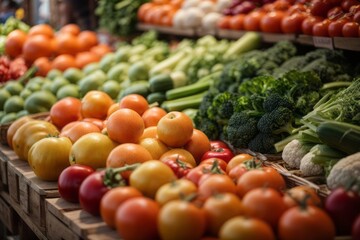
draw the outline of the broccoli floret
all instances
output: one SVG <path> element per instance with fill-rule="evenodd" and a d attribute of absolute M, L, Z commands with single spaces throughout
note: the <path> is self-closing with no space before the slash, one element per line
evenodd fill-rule
<path fill-rule="evenodd" d="M 298 98 L 296 101 L 295 106 L 295 112 L 301 115 L 302 116 L 308 113 L 313 110 L 313 106 L 320 100 L 320 93 L 316 91 L 313 91 L 306 93 Z"/>
<path fill-rule="evenodd" d="M 258 131 L 256 127 L 258 120 L 257 112 L 243 111 L 241 112 L 237 112 L 233 114 L 229 120 L 228 125 L 224 129 L 224 134 L 227 141 L 232 145 L 237 148 L 247 148 L 249 143 L 252 138 L 254 138 Z"/>
<path fill-rule="evenodd" d="M 195 128 L 199 129 L 200 130 L 205 133 L 210 140 L 215 140 L 219 139 L 221 129 L 220 128 L 217 123 L 205 117 L 202 117 L 197 114 L 194 119 Z"/>
<path fill-rule="evenodd" d="M 298 128 L 294 128 L 293 125 L 294 119 L 292 111 L 288 108 L 280 106 L 276 109 L 270 112 L 266 112 L 259 120 L 257 124 L 257 127 L 260 132 L 267 133 L 278 134 L 283 133 L 287 133 L 292 134 Z"/>
<path fill-rule="evenodd" d="M 266 97 L 263 103 L 263 108 L 266 112 L 270 112 L 280 107 L 281 106 L 289 109 L 293 109 L 294 105 L 291 99 L 290 99 L 283 95 L 281 95 L 277 93 L 272 93 Z"/>
<path fill-rule="evenodd" d="M 306 66 L 309 62 L 305 56 L 295 56 L 284 62 L 279 68 L 275 69 L 272 75 L 276 77 L 280 77 L 287 72 L 293 70 L 299 70 Z"/>
<path fill-rule="evenodd" d="M 226 123 L 233 113 L 234 111 L 233 104 L 235 97 L 233 96 L 235 95 L 228 92 L 224 92 L 219 94 L 214 97 L 211 105 L 208 109 L 207 111 L 207 115 L 209 119 L 218 122 L 218 124 L 223 125 Z"/>
<path fill-rule="evenodd" d="M 317 49 L 312 51 L 305 54 L 305 56 L 307 63 L 311 62 L 317 59 L 324 59 L 331 62 L 342 64 L 346 63 L 347 61 L 344 55 L 343 51 L 339 50 L 335 50 L 323 48 L 319 48 Z"/>
<path fill-rule="evenodd" d="M 284 40 L 285 41 L 282 41 L 278 42 L 267 50 L 266 49 L 267 61 L 268 61 L 272 62 L 279 66 L 280 65 L 284 62 L 291 58 L 295 56 L 297 52 L 297 48 L 296 47 L 292 42 Z"/>
<path fill-rule="evenodd" d="M 248 145 L 248 148 L 252 151 L 266 154 L 267 153 L 275 153 L 275 151 L 274 144 L 280 139 L 279 136 L 269 133 L 258 132 L 255 137 L 252 138 Z"/>
<path fill-rule="evenodd" d="M 255 93 L 262 94 L 266 93 L 267 92 L 269 87 L 275 85 L 276 80 L 277 81 L 274 77 L 270 76 L 258 76 L 243 82 L 239 85 L 239 89 L 238 92 L 243 95 L 251 95 Z"/>
<path fill-rule="evenodd" d="M 212 104 L 212 102 L 214 98 L 218 93 L 215 91 L 209 90 L 203 98 L 201 103 L 199 107 L 198 113 L 197 114 L 203 117 L 203 116 L 207 116 L 207 111 Z"/>

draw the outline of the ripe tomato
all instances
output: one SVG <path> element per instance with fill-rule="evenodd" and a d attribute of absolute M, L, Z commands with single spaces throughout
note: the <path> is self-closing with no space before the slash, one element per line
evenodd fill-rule
<path fill-rule="evenodd" d="M 262 168 L 249 171 L 243 174 L 238 180 L 236 184 L 237 186 L 237 193 L 241 198 L 249 191 L 256 188 L 266 186 L 270 188 L 274 188 L 276 190 L 281 191 L 285 189 L 286 188 L 286 184 L 284 178 L 274 169 L 270 167 L 262 167 Z"/>
<path fill-rule="evenodd" d="M 211 149 L 224 148 L 229 148 L 229 146 L 224 142 L 220 140 L 211 140 L 210 143 Z"/>
<path fill-rule="evenodd" d="M 322 17 L 310 16 L 306 18 L 305 18 L 302 23 L 301 27 L 302 31 L 303 34 L 308 35 L 313 35 L 313 28 L 314 24 L 322 21 L 323 19 Z"/>
<path fill-rule="evenodd" d="M 317 207 L 309 205 L 310 206 L 300 206 L 291 208 L 284 212 L 279 221 L 278 226 L 278 234 L 280 239 L 287 240 L 297 240 L 310 239 L 323 240 L 334 239 L 335 235 L 335 227 L 330 217 L 321 209 Z"/>
<path fill-rule="evenodd" d="M 179 200 L 175 200 L 169 202 L 162 207 L 159 214 L 158 221 L 158 227 L 161 239 L 166 240 L 196 240 L 201 238 L 205 232 L 206 222 L 204 211 L 193 204 L 186 201 Z"/>
<path fill-rule="evenodd" d="M 301 26 L 303 21 L 306 19 L 307 15 L 306 13 L 302 12 L 296 12 L 296 13 L 289 15 L 284 16 L 281 22 L 281 29 L 283 33 L 296 33 L 298 34 L 302 32 Z"/>
<path fill-rule="evenodd" d="M 218 174 L 212 174 L 214 175 L 209 175 L 206 179 L 202 180 L 200 180 L 199 184 L 198 193 L 201 197 L 206 199 L 207 198 L 213 195 L 220 193 L 231 193 L 236 194 L 236 185 L 228 175 Z"/>
<path fill-rule="evenodd" d="M 330 37 L 341 37 L 343 36 L 342 31 L 344 24 L 348 22 L 348 20 L 346 19 L 340 19 L 330 22 L 329 26 L 328 27 L 328 33 Z"/>
<path fill-rule="evenodd" d="M 210 235 L 214 236 L 218 236 L 219 231 L 222 225 L 228 220 L 236 216 L 244 215 L 245 209 L 241 201 L 235 194 L 231 193 L 220 193 L 222 194 L 217 194 L 210 197 L 206 200 L 202 208 L 204 209 L 207 221 L 207 231 Z"/>
<path fill-rule="evenodd" d="M 242 153 L 234 156 L 227 164 L 226 168 L 226 172 L 229 173 L 231 169 L 244 162 L 250 160 L 254 159 L 255 158 L 251 155 L 246 153 Z"/>
<path fill-rule="evenodd" d="M 315 16 L 326 17 L 327 13 L 334 5 L 330 3 L 328 2 L 330 1 L 318 0 L 315 0 L 311 1 L 310 11 L 311 15 Z"/>
<path fill-rule="evenodd" d="M 265 222 L 259 219 L 253 218 L 249 218 L 241 216 L 237 216 L 239 217 L 234 217 L 225 222 L 221 228 L 219 234 L 220 239 L 233 239 L 256 240 L 275 240 L 275 235 L 273 231 L 269 225 Z"/>
<path fill-rule="evenodd" d="M 103 171 L 99 171 L 91 174 L 81 183 L 79 191 L 79 199 L 80 205 L 82 209 L 91 214 L 95 216 L 99 216 L 100 214 L 100 203 L 101 199 L 104 195 L 104 194 L 110 190 L 110 188 L 105 185 L 103 180 L 105 172 Z"/>
<path fill-rule="evenodd" d="M 283 11 L 271 11 L 263 16 L 260 22 L 260 27 L 261 31 L 269 33 L 281 33 L 282 30 L 281 25 L 282 19 L 284 18 L 285 14 Z"/>
<path fill-rule="evenodd" d="M 187 175 L 188 173 L 193 167 L 191 164 L 181 160 L 182 159 L 178 159 L 170 157 L 162 160 L 162 162 L 169 166 L 178 178 L 181 178 Z"/>
<path fill-rule="evenodd" d="M 320 207 L 322 206 L 322 202 L 320 198 L 314 189 L 308 186 L 304 185 L 300 185 L 291 188 L 287 190 L 283 196 L 283 198 L 284 202 L 287 207 L 288 208 L 292 207 L 297 206 L 303 201 L 307 195 L 308 197 L 305 204 L 309 205 L 314 205 Z"/>
<path fill-rule="evenodd" d="M 204 153 L 201 159 L 201 161 L 211 158 L 218 158 L 224 160 L 226 163 L 230 161 L 234 156 L 233 152 L 228 148 L 212 148 L 212 149 Z"/>
<path fill-rule="evenodd" d="M 342 29 L 342 33 L 344 37 L 359 37 L 359 23 L 355 22 L 348 22 L 344 24 Z"/>
<path fill-rule="evenodd" d="M 60 196 L 65 200 L 71 202 L 78 203 L 79 201 L 79 189 L 81 184 L 85 179 L 87 177 L 94 172 L 94 171 L 95 170 L 88 166 L 77 164 L 75 164 L 64 169 L 61 173 L 58 179 L 58 188 Z"/>
<path fill-rule="evenodd" d="M 352 6 L 356 6 L 360 5 L 359 2 L 360 1 L 354 0 L 344 0 L 342 1 L 341 2 L 341 6 L 343 10 L 347 12 L 348 11 L 349 11 Z"/>
<path fill-rule="evenodd" d="M 229 21 L 229 28 L 233 30 L 243 30 L 244 28 L 244 19 L 246 15 L 244 14 L 238 14 L 236 15 L 231 17 L 231 19 Z"/>
<path fill-rule="evenodd" d="M 260 22 L 262 18 L 262 17 L 266 14 L 260 11 L 252 11 L 244 17 L 244 30 L 249 31 L 260 31 Z"/>
<path fill-rule="evenodd" d="M 143 163 L 133 171 L 130 175 L 129 180 L 130 186 L 137 188 L 141 192 L 147 197 L 154 198 L 157 191 L 161 186 L 165 184 L 176 180 L 177 178 L 176 176 L 169 166 L 162 162 L 157 160 L 150 160 Z"/>
<path fill-rule="evenodd" d="M 222 159 L 214 157 L 212 158 L 208 158 L 200 162 L 200 165 L 206 165 L 206 164 L 214 166 L 213 165 L 220 167 L 224 172 L 226 170 L 227 166 L 227 162 Z"/>
<path fill-rule="evenodd" d="M 257 218 L 263 220 L 267 223 L 274 228 L 276 228 L 279 219 L 286 209 L 285 203 L 283 201 L 282 196 L 279 191 L 271 188 L 261 187 L 248 191 L 250 192 L 246 193 L 242 200 L 243 205 L 246 210 L 246 216 Z"/>
<path fill-rule="evenodd" d="M 190 139 L 193 133 L 193 124 L 191 119 L 184 113 L 176 111 L 170 112 L 160 119 L 157 125 L 157 132 L 158 138 L 168 146 L 171 147 L 183 147 Z"/>
<path fill-rule="evenodd" d="M 200 165 L 190 170 L 188 174 L 184 177 L 187 179 L 191 181 L 198 186 L 201 179 L 204 175 L 213 174 L 223 174 L 225 173 L 218 165 L 214 163 L 213 165 L 206 164 Z"/>
<path fill-rule="evenodd" d="M 232 16 L 222 16 L 218 22 L 217 25 L 220 29 L 230 29 L 230 21 L 232 18 Z"/>
<path fill-rule="evenodd" d="M 100 204 L 100 213 L 101 217 L 107 225 L 111 228 L 115 228 L 115 217 L 116 211 L 126 200 L 137 197 L 141 197 L 142 195 L 136 188 L 125 186 L 121 186 L 110 189 L 101 199 Z"/>
<path fill-rule="evenodd" d="M 329 28 L 330 21 L 327 19 L 324 20 L 319 22 L 318 22 L 313 25 L 312 34 L 315 36 L 320 36 L 325 37 L 329 36 L 328 28 Z"/>
<path fill-rule="evenodd" d="M 197 193 L 197 186 L 192 182 L 188 180 L 184 179 L 179 179 L 169 183 L 165 184 L 160 187 L 156 193 L 155 200 L 162 206 L 166 204 L 167 202 L 175 200 L 180 200 L 183 198 L 191 195 Z"/>
<path fill-rule="evenodd" d="M 67 124 L 71 122 L 79 120 L 82 118 L 81 113 L 81 100 L 78 99 L 73 97 L 67 97 L 60 100 L 53 105 L 50 110 L 50 118 L 53 124 L 59 128 L 60 129 L 66 125 Z"/>
<path fill-rule="evenodd" d="M 115 224 L 118 234 L 124 239 L 147 239 L 152 240 L 159 239 L 157 227 L 157 220 L 159 213 L 160 208 L 158 204 L 153 200 L 145 197 L 136 197 L 127 200 L 120 205 L 115 214 Z"/>

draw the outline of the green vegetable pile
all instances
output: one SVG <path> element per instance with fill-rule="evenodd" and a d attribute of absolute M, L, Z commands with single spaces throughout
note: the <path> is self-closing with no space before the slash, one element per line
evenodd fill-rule
<path fill-rule="evenodd" d="M 5 45 L 6 37 L 9 33 L 16 29 L 23 30 L 21 31 L 28 32 L 30 28 L 30 26 L 20 20 L 15 18 L 16 17 L 9 17 L 4 24 L 0 24 L 0 54 L 4 54 L 5 49 Z"/>
<path fill-rule="evenodd" d="M 117 36 L 130 36 L 136 33 L 137 15 L 137 11 L 140 6 L 149 0 L 99 0 L 98 5 L 95 12 L 99 19 L 99 27 L 107 30 L 111 34 Z"/>
<path fill-rule="evenodd" d="M 303 117 L 311 112 L 322 101 L 330 96 L 340 98 L 335 93 L 349 86 L 354 78 L 358 73 L 344 52 L 336 50 L 319 49 L 302 52 L 292 43 L 288 41 L 281 41 L 263 51 L 259 50 L 254 50 L 244 54 L 236 60 L 226 65 L 220 76 L 214 81 L 212 86 L 204 97 L 194 120 L 196 127 L 205 132 L 210 139 L 221 139 L 226 141 L 236 148 L 250 149 L 255 152 L 266 153 L 273 153 L 280 152 L 289 141 L 297 137 L 299 133 L 308 128 L 303 121 Z M 358 111 L 354 102 L 359 100 L 351 93 L 348 98 L 356 99 L 351 101 L 343 99 L 341 107 L 342 111 L 351 106 L 353 112 Z M 348 111 L 337 116 L 350 116 Z M 333 104 L 329 104 L 331 109 L 335 110 Z M 309 114 L 308 119 L 312 118 Z"/>

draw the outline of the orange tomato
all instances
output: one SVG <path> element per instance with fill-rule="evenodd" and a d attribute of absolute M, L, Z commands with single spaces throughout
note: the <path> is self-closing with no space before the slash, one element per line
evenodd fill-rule
<path fill-rule="evenodd" d="M 112 52 L 112 50 L 110 46 L 106 44 L 100 44 L 96 45 L 90 48 L 90 52 L 97 54 L 99 57 L 103 57 L 106 54 Z"/>
<path fill-rule="evenodd" d="M 44 35 L 35 35 L 28 38 L 23 45 L 22 51 L 23 55 L 24 58 L 27 62 L 32 64 L 37 58 L 44 57 L 50 57 L 53 53 L 53 48 L 51 44 L 49 43 L 51 42 L 50 38 Z"/>
<path fill-rule="evenodd" d="M 31 27 L 28 33 L 29 36 L 39 35 L 43 35 L 48 37 L 51 38 L 54 36 L 54 31 L 52 27 L 50 25 L 46 24 L 38 24 Z"/>
<path fill-rule="evenodd" d="M 63 127 L 63 128 L 60 133 L 60 136 L 68 137 L 71 141 L 73 143 L 75 143 L 78 139 L 86 134 L 94 132 L 99 132 L 100 134 L 101 130 L 94 124 L 89 122 L 81 121 L 74 121 L 76 122 L 71 122 Z"/>
<path fill-rule="evenodd" d="M 76 54 L 75 59 L 76 66 L 81 69 L 87 65 L 87 64 L 97 62 L 101 59 L 100 58 L 97 54 L 90 52 L 81 52 Z"/>
<path fill-rule="evenodd" d="M 48 57 L 40 57 L 34 61 L 33 65 L 37 67 L 37 69 L 36 76 L 40 76 L 45 77 L 47 74 L 52 68 L 52 64 Z"/>
<path fill-rule="evenodd" d="M 5 45 L 5 53 L 9 56 L 13 58 L 15 58 L 21 55 L 23 46 L 27 39 L 27 34 L 24 32 L 20 30 L 17 29 L 11 32 L 10 32 L 6 38 Z"/>
<path fill-rule="evenodd" d="M 7 131 L 7 136 L 6 134 L 7 139 L 7 143 L 12 149 L 12 140 L 14 135 L 19 128 L 25 123 L 29 121 L 34 120 L 30 117 L 28 116 L 24 116 L 18 119 L 13 122 L 12 122 Z"/>
<path fill-rule="evenodd" d="M 144 131 L 144 123 L 141 117 L 138 113 L 130 109 L 124 108 L 118 110 L 111 114 L 106 123 L 107 132 L 110 138 L 119 143 L 137 143 Z"/>
<path fill-rule="evenodd" d="M 57 69 L 61 71 L 64 71 L 69 68 L 76 67 L 77 67 L 75 59 L 72 55 L 68 54 L 60 54 L 62 55 L 58 55 L 52 62 L 52 67 L 53 69 Z"/>
<path fill-rule="evenodd" d="M 229 28 L 233 30 L 243 30 L 244 28 L 244 19 L 246 15 L 244 14 L 237 14 L 239 15 L 232 16 L 232 17 L 229 21 Z"/>
<path fill-rule="evenodd" d="M 92 91 L 87 92 L 81 101 L 81 112 L 83 117 L 86 118 L 93 118 L 102 119 L 102 120 L 106 119 L 108 110 L 113 103 L 112 99 L 109 95 L 104 92 L 96 90 L 92 90 Z"/>
<path fill-rule="evenodd" d="M 142 115 L 149 107 L 147 100 L 141 95 L 137 94 L 130 94 L 125 96 L 119 101 L 120 108 L 126 108 L 131 109 L 135 111 L 140 115 Z"/>
<path fill-rule="evenodd" d="M 308 196 L 308 198 L 306 202 L 306 205 L 314 205 L 320 207 L 322 206 L 322 202 L 320 198 L 314 189 L 308 186 L 304 185 L 300 185 L 291 188 L 287 190 L 283 196 L 283 200 L 284 200 L 286 206 L 289 208 L 296 206 L 298 206 L 300 202 L 304 201 L 305 197 Z"/>
<path fill-rule="evenodd" d="M 197 129 L 193 129 L 193 133 L 189 141 L 184 145 L 184 149 L 185 149 L 191 153 L 194 157 L 197 163 L 198 164 L 199 164 L 204 153 L 210 150 L 211 149 L 210 142 L 209 138 L 206 135 L 206 134 L 201 131 Z"/>
<path fill-rule="evenodd" d="M 162 161 L 164 161 L 170 158 L 175 160 L 178 159 L 184 162 L 186 162 L 190 164 L 190 165 L 194 167 L 198 165 L 197 164 L 192 154 L 186 150 L 181 148 L 174 148 L 167 151 L 163 154 L 161 156 L 159 160 Z"/>
<path fill-rule="evenodd" d="M 78 99 L 73 97 L 67 97 L 58 101 L 51 107 L 49 116 L 50 116 L 51 121 L 54 125 L 60 129 L 62 128 L 69 123 L 75 121 L 79 120 L 82 118 L 81 113 L 81 100 Z"/>
<path fill-rule="evenodd" d="M 145 128 L 142 135 L 140 136 L 139 140 L 146 138 L 157 138 L 157 127 L 155 126 L 151 126 L 146 128 Z"/>
<path fill-rule="evenodd" d="M 152 159 L 159 160 L 162 155 L 169 150 L 169 148 L 157 138 L 144 138 L 139 141 L 139 145 L 140 145 L 147 149 L 150 153 L 152 157 Z"/>
<path fill-rule="evenodd" d="M 57 37 L 56 36 L 57 46 L 57 54 L 64 54 L 75 55 L 80 51 L 80 47 L 78 42 L 77 37 L 70 33 L 59 33 Z"/>
<path fill-rule="evenodd" d="M 146 128 L 152 126 L 156 126 L 160 119 L 168 113 L 163 109 L 159 107 L 152 107 L 145 110 L 145 111 L 142 115 L 144 122 Z"/>
<path fill-rule="evenodd" d="M 62 33 L 69 33 L 75 36 L 77 36 L 81 31 L 80 27 L 76 24 L 68 24 L 64 25 L 64 26 L 60 28 L 59 32 Z"/>
<path fill-rule="evenodd" d="M 80 32 L 77 38 L 78 43 L 80 47 L 80 51 L 89 51 L 90 49 L 98 44 L 98 38 L 96 32 L 87 30 Z"/>
<path fill-rule="evenodd" d="M 226 170 L 227 174 L 228 172 L 228 175 L 231 170 L 232 169 L 238 165 L 246 161 L 250 160 L 254 158 L 252 155 L 246 153 L 236 154 L 233 158 L 231 158 L 227 165 Z"/>
<path fill-rule="evenodd" d="M 158 121 L 157 127 L 157 132 L 158 138 L 168 146 L 171 147 L 182 147 L 190 140 L 193 133 L 193 123 L 190 117 L 189 117 L 184 113 L 176 111 L 173 111 L 168 113 Z"/>

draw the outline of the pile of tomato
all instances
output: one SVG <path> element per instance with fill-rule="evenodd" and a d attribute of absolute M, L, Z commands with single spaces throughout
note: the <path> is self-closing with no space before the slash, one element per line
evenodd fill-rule
<path fill-rule="evenodd" d="M 233 15 L 226 15 L 218 22 L 218 26 L 223 29 L 241 30 L 250 31 L 259 31 L 269 33 L 304 34 L 308 35 L 330 37 L 360 37 L 360 5 L 359 1 L 353 0 L 310 0 L 276 0 L 275 2 L 262 5 L 261 7 L 256 8 L 248 13 L 244 13 Z"/>

